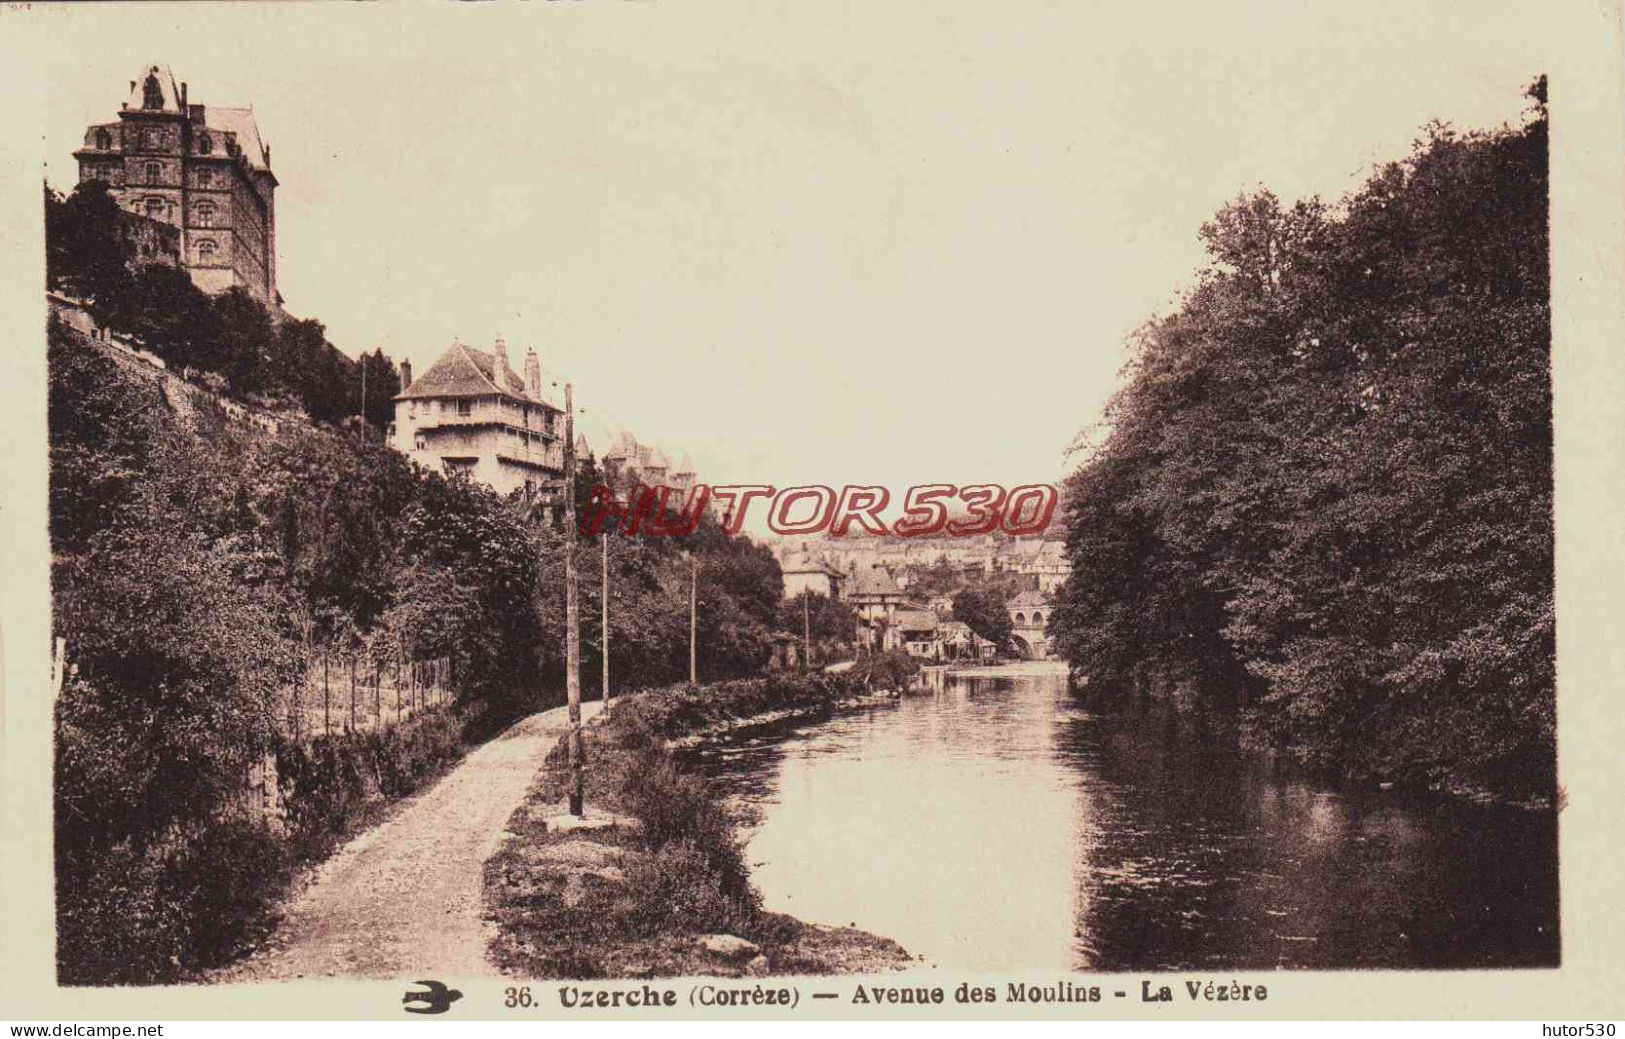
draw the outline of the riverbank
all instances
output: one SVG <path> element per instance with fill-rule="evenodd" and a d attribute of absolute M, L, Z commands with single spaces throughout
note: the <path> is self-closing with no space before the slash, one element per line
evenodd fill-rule
<path fill-rule="evenodd" d="M 718 739 L 776 719 L 823 717 L 839 707 L 900 689 L 912 666 L 884 657 L 839 674 L 790 675 L 643 692 L 614 701 L 610 718 L 585 732 L 587 825 L 575 825 L 562 811 L 570 775 L 563 740 L 554 750 L 508 825 L 506 841 L 485 867 L 485 911 L 496 927 L 488 955 L 501 971 L 515 976 L 585 978 L 870 973 L 901 969 L 915 962 L 898 943 L 855 929 L 814 925 L 762 909 L 731 820 L 707 783 L 680 768 L 671 745 Z"/>

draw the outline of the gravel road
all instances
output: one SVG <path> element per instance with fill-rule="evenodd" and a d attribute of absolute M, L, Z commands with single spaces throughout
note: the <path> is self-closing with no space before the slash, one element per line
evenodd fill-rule
<path fill-rule="evenodd" d="M 485 955 L 490 931 L 482 913 L 482 866 L 499 847 L 505 826 L 567 722 L 563 707 L 527 717 L 472 753 L 433 786 L 402 805 L 389 819 L 351 841 L 308 876 L 285 908 L 281 924 L 266 944 L 242 961 L 218 973 L 213 980 L 243 982 L 330 977 L 387 978 L 449 978 L 496 974 Z M 599 702 L 583 704 L 584 719 L 596 715 Z"/>

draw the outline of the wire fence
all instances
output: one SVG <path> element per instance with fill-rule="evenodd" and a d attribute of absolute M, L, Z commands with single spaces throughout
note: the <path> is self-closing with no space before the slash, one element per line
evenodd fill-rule
<path fill-rule="evenodd" d="M 446 704 L 453 700 L 451 659 L 447 657 L 419 660 L 336 653 L 319 654 L 300 685 L 288 691 L 280 703 L 278 722 L 284 735 L 297 740 L 380 729 L 403 722 L 422 709 Z"/>

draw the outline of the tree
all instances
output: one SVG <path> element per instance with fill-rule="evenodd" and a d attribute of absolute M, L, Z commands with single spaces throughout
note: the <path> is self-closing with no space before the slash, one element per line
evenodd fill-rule
<path fill-rule="evenodd" d="M 1536 84 L 1532 116 L 1523 127 L 1467 136 L 1434 125 L 1409 159 L 1383 168 L 1335 211 L 1313 200 L 1286 207 L 1266 191 L 1236 200 L 1201 229 L 1213 263 L 1177 310 L 1140 330 L 1125 385 L 1108 407 L 1106 436 L 1084 441 L 1086 460 L 1068 480 L 1067 547 L 1073 568 L 1051 620 L 1051 637 L 1097 698 L 1161 700 L 1183 710 L 1237 715 L 1248 739 L 1342 774 L 1542 793 L 1553 786 L 1551 442 L 1545 113 Z"/>
<path fill-rule="evenodd" d="M 47 283 L 68 293 L 93 302 L 102 302 L 126 277 L 135 255 L 134 248 L 121 232 L 119 222 L 122 214 L 106 183 L 99 180 L 88 180 L 79 184 L 65 201 L 45 187 Z"/>
<path fill-rule="evenodd" d="M 804 621 L 814 643 L 834 643 L 849 647 L 856 638 L 857 616 L 848 604 L 819 593 L 804 592 L 799 595 L 784 600 L 780 607 L 776 623 L 778 628 L 801 636 L 804 632 Z"/>
<path fill-rule="evenodd" d="M 977 635 L 993 644 L 999 653 L 1007 653 L 1011 650 L 1013 631 L 1011 621 L 1001 599 L 994 598 L 981 589 L 971 589 L 962 592 L 954 597 L 952 611 L 953 619 L 964 623 Z"/>
<path fill-rule="evenodd" d="M 371 354 L 363 353 L 357 360 L 353 379 L 357 405 L 354 413 L 360 414 L 375 428 L 382 430 L 394 421 L 394 397 L 401 392 L 399 373 L 395 363 L 378 347 Z"/>

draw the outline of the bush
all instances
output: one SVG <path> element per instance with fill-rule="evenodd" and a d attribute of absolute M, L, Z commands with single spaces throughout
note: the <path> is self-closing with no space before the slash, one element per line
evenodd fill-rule
<path fill-rule="evenodd" d="M 710 850 L 694 842 L 685 840 L 663 845 L 649 855 L 629 858 L 626 869 L 627 886 L 638 893 L 637 906 L 628 917 L 633 935 L 646 937 L 661 933 L 689 934 L 722 932 L 735 934 L 749 929 L 758 910 L 753 893 L 745 896 L 731 889 L 742 881 L 718 870 Z"/>
<path fill-rule="evenodd" d="M 900 690 L 906 687 L 912 678 L 921 668 L 916 658 L 902 650 L 892 650 L 882 654 L 873 655 L 859 659 L 846 674 L 849 682 L 865 691 Z"/>
<path fill-rule="evenodd" d="M 291 863 L 283 842 L 266 826 L 248 820 L 223 820 L 176 830 L 143 847 L 127 840 L 92 860 L 58 857 L 57 869 L 59 981 L 64 985 L 149 983 L 178 980 L 227 961 L 262 919 L 267 899 L 285 889 Z"/>

